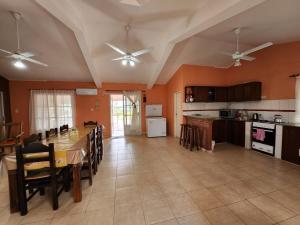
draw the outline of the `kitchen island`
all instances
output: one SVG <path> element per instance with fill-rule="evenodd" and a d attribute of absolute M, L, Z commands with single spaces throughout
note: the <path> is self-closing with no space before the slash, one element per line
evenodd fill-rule
<path fill-rule="evenodd" d="M 244 147 L 245 145 L 245 121 L 243 121 L 232 119 L 224 119 L 216 117 L 210 117 L 194 115 L 185 115 L 184 118 L 186 124 L 199 127 L 200 133 L 200 145 L 203 149 L 208 150 L 214 150 L 213 142 L 218 143 L 227 142 Z"/>

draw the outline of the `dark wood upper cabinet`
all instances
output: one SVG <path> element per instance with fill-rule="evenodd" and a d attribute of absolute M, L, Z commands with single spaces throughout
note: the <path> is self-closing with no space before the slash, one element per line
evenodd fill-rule
<path fill-rule="evenodd" d="M 227 100 L 227 92 L 228 88 L 226 87 L 215 87 L 215 102 L 226 102 Z"/>
<path fill-rule="evenodd" d="M 261 82 L 252 82 L 226 87 L 193 86 L 189 86 L 185 88 L 185 96 L 186 102 L 228 102 L 251 101 L 256 101 L 261 100 L 261 93 L 262 87 Z M 192 98 L 192 101 L 188 100 Z"/>

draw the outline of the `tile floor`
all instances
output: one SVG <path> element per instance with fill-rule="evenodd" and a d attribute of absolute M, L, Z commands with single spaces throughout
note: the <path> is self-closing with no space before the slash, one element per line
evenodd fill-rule
<path fill-rule="evenodd" d="M 9 213 L 7 179 L 4 172 L 0 180 L 0 225 L 108 225 L 146 225 L 150 224 L 161 225 L 267 225 L 271 224 L 300 225 L 300 167 L 280 160 L 235 146 L 227 144 L 218 144 L 213 153 L 198 151 L 191 152 L 179 146 L 176 138 L 165 138 L 149 139 L 138 137 L 132 138 L 105 139 L 105 155 L 100 167 L 99 171 L 95 177 L 93 187 L 83 182 L 83 202 L 75 204 L 69 193 L 64 193 L 60 198 L 60 209 L 52 212 L 50 200 L 46 197 L 37 196 L 30 202 L 28 215 L 24 217 Z"/>

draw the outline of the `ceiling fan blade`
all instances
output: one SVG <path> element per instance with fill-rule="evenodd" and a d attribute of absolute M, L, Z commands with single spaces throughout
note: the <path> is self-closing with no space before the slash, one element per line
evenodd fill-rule
<path fill-rule="evenodd" d="M 229 65 L 223 66 L 213 66 L 216 68 L 227 69 L 231 67 L 233 65 L 234 65 L 235 62 L 230 63 Z"/>
<path fill-rule="evenodd" d="M 138 63 L 142 62 L 138 59 L 134 57 L 131 57 L 131 60 L 137 63 Z"/>
<path fill-rule="evenodd" d="M 112 48 L 112 49 L 116 51 L 122 55 L 126 55 L 126 53 L 117 47 L 109 43 L 104 43 L 107 45 Z"/>
<path fill-rule="evenodd" d="M 15 54 L 11 52 L 3 49 L 0 49 L 0 51 L 1 51 L 8 54 Z"/>
<path fill-rule="evenodd" d="M 40 64 L 39 65 L 47 67 L 48 65 L 44 63 L 37 60 L 35 60 L 31 58 L 24 57 L 21 55 L 20 59 L 25 60 L 36 64 Z"/>
<path fill-rule="evenodd" d="M 36 55 L 32 54 L 34 53 L 28 52 L 23 52 L 19 53 L 19 54 L 25 57 L 30 58 Z"/>
<path fill-rule="evenodd" d="M 244 53 L 240 53 L 245 56 L 252 53 L 268 47 L 274 44 L 271 42 L 267 42 L 267 43 L 260 45 L 256 47 L 243 52 Z"/>
<path fill-rule="evenodd" d="M 152 46 L 151 48 L 148 48 L 141 50 L 131 53 L 131 54 L 133 57 L 137 57 L 137 56 L 145 54 L 153 50 Z"/>
<path fill-rule="evenodd" d="M 243 55 L 240 59 L 248 61 L 252 61 L 255 60 L 255 57 L 251 57 L 246 55 L 244 57 Z"/>
<path fill-rule="evenodd" d="M 220 54 L 232 57 L 233 54 L 229 52 L 223 51 L 219 51 Z"/>
<path fill-rule="evenodd" d="M 111 60 L 113 61 L 117 61 L 125 59 L 124 57 L 121 57 L 117 58 Z"/>

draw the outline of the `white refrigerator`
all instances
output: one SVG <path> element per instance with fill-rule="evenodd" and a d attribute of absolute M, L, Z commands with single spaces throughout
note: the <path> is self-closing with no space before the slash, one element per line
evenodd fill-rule
<path fill-rule="evenodd" d="M 162 117 L 162 105 L 146 105 L 146 117 L 147 137 L 162 137 L 166 136 L 166 118 Z"/>

